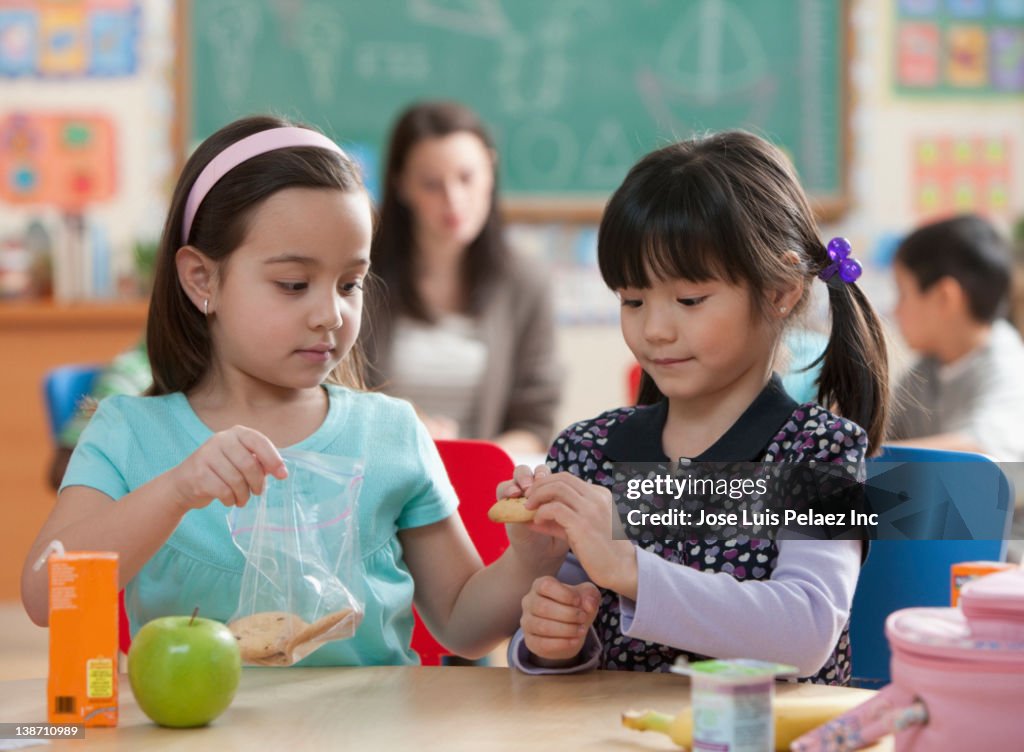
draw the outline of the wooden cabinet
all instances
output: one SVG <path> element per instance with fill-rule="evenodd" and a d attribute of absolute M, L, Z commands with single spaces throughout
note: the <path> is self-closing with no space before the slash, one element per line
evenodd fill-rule
<path fill-rule="evenodd" d="M 103 363 L 135 343 L 145 328 L 146 302 L 62 305 L 45 302 L 14 303 L 2 302 L 0 309 L 0 393 L 8 402 L 0 409 L 0 478 L 4 484 L 0 498 L 0 600 L 18 599 L 21 565 L 31 543 L 52 507 L 55 496 L 48 486 L 46 474 L 54 444 L 47 425 L 42 389 L 43 376 L 50 368 L 66 363 Z"/>

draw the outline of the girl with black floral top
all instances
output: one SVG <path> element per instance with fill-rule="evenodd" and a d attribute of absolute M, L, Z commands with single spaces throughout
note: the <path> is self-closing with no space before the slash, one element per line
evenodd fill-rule
<path fill-rule="evenodd" d="M 881 324 L 855 281 L 861 271 L 842 238 L 823 246 L 805 195 L 781 151 L 754 135 L 733 131 L 674 144 L 646 155 L 631 171 L 610 200 L 599 228 L 598 253 L 602 277 L 622 301 L 621 328 L 626 342 L 644 370 L 638 406 L 615 409 L 566 428 L 551 447 L 546 468 L 517 467 L 515 477 L 498 488 L 501 496 L 525 495 L 535 512 L 534 528 L 561 537 L 568 552 L 560 576 L 539 578 L 525 599 L 521 627 L 510 646 L 510 664 L 537 674 L 593 668 L 664 671 L 679 657 L 753 658 L 792 664 L 810 681 L 843 685 L 850 680 L 849 614 L 865 544 L 856 539 L 826 540 L 656 533 L 657 528 L 624 525 L 625 537 L 612 535 L 613 519 L 628 520 L 630 510 L 658 511 L 659 500 L 631 500 L 620 491 L 625 481 L 620 463 L 717 462 L 804 463 L 863 479 L 865 455 L 878 449 L 887 414 L 887 365 Z M 816 278 L 828 284 L 832 328 L 818 381 L 818 403 L 798 404 L 787 395 L 772 369 L 785 325 L 804 310 Z M 813 506 L 813 485 L 793 483 L 789 501 Z"/>

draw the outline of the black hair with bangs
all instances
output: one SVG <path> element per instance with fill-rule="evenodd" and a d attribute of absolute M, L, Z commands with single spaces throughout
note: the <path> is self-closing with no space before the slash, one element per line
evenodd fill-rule
<path fill-rule="evenodd" d="M 787 288 L 802 279 L 804 292 L 792 314 L 806 308 L 813 279 L 831 264 L 806 197 L 786 156 L 777 148 L 758 136 L 742 131 L 727 131 L 672 144 L 645 155 L 631 170 L 608 202 L 598 232 L 598 263 L 604 281 L 612 290 L 650 287 L 652 276 L 663 279 L 681 278 L 697 282 L 717 279 L 749 288 L 755 313 L 768 314 L 769 291 Z M 818 380 L 818 401 L 866 428 L 871 450 L 880 446 L 888 412 L 888 366 L 881 323 L 857 284 L 839 283 L 837 275 L 829 288 L 832 328 Z M 648 405 L 664 397 L 647 373 L 643 373 L 638 403 Z"/>

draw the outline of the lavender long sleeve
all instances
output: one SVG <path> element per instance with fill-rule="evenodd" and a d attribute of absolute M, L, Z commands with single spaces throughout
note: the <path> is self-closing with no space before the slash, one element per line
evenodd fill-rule
<path fill-rule="evenodd" d="M 720 658 L 745 657 L 793 664 L 801 676 L 813 675 L 827 661 L 848 618 L 861 564 L 860 541 L 809 541 L 780 540 L 777 565 L 768 581 L 740 581 L 725 573 L 702 572 L 663 559 L 637 547 L 638 593 L 636 602 L 620 597 L 621 631 L 626 636 Z M 527 673 L 571 673 L 597 666 L 601 647 L 593 628 L 576 665 L 565 668 L 542 668 L 533 664 L 519 630 L 509 645 L 509 664 Z M 582 579 L 578 562 L 570 556 L 558 577 L 573 582 Z"/>

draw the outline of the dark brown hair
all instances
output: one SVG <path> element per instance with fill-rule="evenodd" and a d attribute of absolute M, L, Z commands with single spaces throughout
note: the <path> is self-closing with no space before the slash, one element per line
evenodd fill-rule
<path fill-rule="evenodd" d="M 789 163 L 780 150 L 755 135 L 740 131 L 729 131 L 673 144 L 648 154 L 633 167 L 607 204 L 598 233 L 598 260 L 604 281 L 612 289 L 650 286 L 649 273 L 659 278 L 682 278 L 695 281 L 715 279 L 749 286 L 756 310 L 767 316 L 769 291 L 788 287 L 803 278 L 805 292 L 793 311 L 797 314 L 806 307 L 813 281 L 830 262 L 805 195 Z M 866 428 L 871 452 L 880 447 L 888 412 L 888 365 L 882 325 L 860 287 L 837 282 L 828 286 L 832 324 L 817 383 L 819 402 Z M 642 375 L 639 404 L 650 404 L 664 397 L 646 372 Z"/>
<path fill-rule="evenodd" d="M 265 130 L 297 124 L 269 116 L 251 116 L 236 121 L 215 132 L 198 147 L 185 164 L 174 191 L 158 249 L 147 326 L 146 342 L 154 381 L 147 394 L 158 395 L 192 389 L 206 373 L 211 364 L 212 348 L 206 317 L 194 306 L 179 282 L 175 260 L 177 250 L 188 243 L 216 262 L 224 262 L 245 239 L 254 211 L 269 197 L 284 188 L 301 187 L 351 191 L 362 190 L 361 177 L 352 161 L 334 152 L 316 147 L 281 148 L 258 155 L 234 167 L 211 188 L 197 211 L 188 239 L 182 237 L 182 218 L 189 191 L 204 167 L 227 147 L 246 137 Z M 358 342 L 327 379 L 361 389 L 363 384 L 363 357 Z"/>
<path fill-rule="evenodd" d="M 488 150 L 493 150 L 494 144 L 481 120 L 473 111 L 455 102 L 435 101 L 414 104 L 401 113 L 391 132 L 382 190 L 378 228 L 373 242 L 371 256 L 374 272 L 387 286 L 388 306 L 393 315 L 402 314 L 424 321 L 433 321 L 415 284 L 415 243 L 411 210 L 399 199 L 397 185 L 411 151 L 422 140 L 466 132 L 477 136 Z M 498 179 L 495 171 L 489 214 L 479 235 L 469 246 L 462 260 L 462 287 L 468 312 L 476 315 L 481 311 L 487 298 L 488 286 L 498 278 L 504 265 L 507 253 L 498 206 Z"/>
<path fill-rule="evenodd" d="M 926 291 L 942 278 L 949 277 L 956 281 L 963 290 L 971 316 L 978 322 L 990 323 L 1006 315 L 1009 307 L 1013 269 L 1010 244 L 989 222 L 980 216 L 968 214 L 928 224 L 914 231 L 901 242 L 893 260 L 904 266 L 914 277 L 921 291 Z"/>

